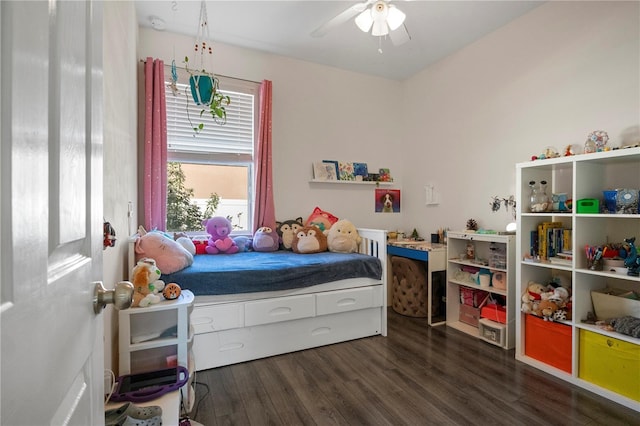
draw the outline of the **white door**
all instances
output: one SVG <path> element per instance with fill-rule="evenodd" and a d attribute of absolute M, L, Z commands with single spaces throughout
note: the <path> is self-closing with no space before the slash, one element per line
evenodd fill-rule
<path fill-rule="evenodd" d="M 0 425 L 99 425 L 104 423 L 103 389 L 104 385 L 103 316 L 94 314 L 92 303 L 94 291 L 93 281 L 100 280 L 102 265 L 101 251 L 102 219 L 102 16 L 100 2 L 70 1 L 4 1 L 0 2 L 1 85 L 0 228 L 1 402 Z"/>

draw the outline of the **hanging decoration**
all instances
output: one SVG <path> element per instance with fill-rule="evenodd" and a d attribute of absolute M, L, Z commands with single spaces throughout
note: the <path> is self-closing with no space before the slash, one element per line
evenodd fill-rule
<path fill-rule="evenodd" d="M 226 108 L 230 103 L 230 97 L 221 93 L 219 89 L 219 80 L 213 73 L 206 71 L 205 63 L 205 59 L 212 56 L 213 50 L 211 43 L 209 41 L 209 30 L 206 3 L 202 0 L 197 33 L 194 47 L 196 67 L 200 70 L 189 69 L 189 58 L 185 57 L 184 62 L 186 71 L 190 74 L 189 85 L 192 98 L 196 104 L 202 106 L 201 115 L 208 110 L 214 121 L 219 124 L 226 124 Z M 196 127 L 193 124 L 187 110 L 187 115 L 192 127 L 196 133 L 203 129 L 204 123 L 199 123 Z"/>

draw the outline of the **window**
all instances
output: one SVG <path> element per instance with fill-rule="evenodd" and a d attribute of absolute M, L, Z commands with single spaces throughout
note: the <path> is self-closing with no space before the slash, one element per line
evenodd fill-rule
<path fill-rule="evenodd" d="M 257 107 L 259 83 L 223 77 L 219 77 L 221 91 L 232 99 L 227 108 L 227 122 L 223 125 L 217 124 L 206 110 L 201 116 L 202 107 L 194 103 L 187 84 L 177 84 L 178 90 L 174 96 L 168 81 L 165 86 L 167 117 L 168 173 L 167 231 L 198 231 L 203 229 L 201 225 L 202 219 L 213 216 L 224 216 L 230 219 L 236 232 L 251 232 L 253 208 L 253 175 L 254 137 L 257 126 Z M 205 125 L 197 135 L 193 129 L 201 122 Z M 188 75 L 184 71 L 177 81 L 188 81 Z"/>

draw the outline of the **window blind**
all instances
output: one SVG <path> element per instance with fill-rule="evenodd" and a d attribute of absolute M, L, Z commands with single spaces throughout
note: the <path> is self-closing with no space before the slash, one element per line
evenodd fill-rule
<path fill-rule="evenodd" d="M 167 118 L 167 139 L 169 155 L 171 159 L 178 161 L 187 161 L 197 156 L 201 162 L 203 158 L 207 158 L 213 162 L 236 163 L 252 162 L 254 139 L 254 109 L 255 97 L 254 93 L 245 93 L 237 91 L 220 89 L 221 93 L 229 96 L 231 100 L 230 104 L 226 106 L 227 120 L 224 125 L 216 124 L 209 111 L 207 106 L 201 115 L 203 107 L 195 104 L 191 96 L 190 86 L 186 84 L 176 83 L 178 90 L 174 96 L 168 81 L 165 86 Z M 202 122 L 205 126 L 197 133 L 192 129 Z"/>

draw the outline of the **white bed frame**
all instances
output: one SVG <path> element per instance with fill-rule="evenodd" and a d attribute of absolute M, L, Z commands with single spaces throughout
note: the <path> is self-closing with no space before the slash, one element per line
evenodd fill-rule
<path fill-rule="evenodd" d="M 195 367 L 198 371 L 290 352 L 376 335 L 387 336 L 387 273 L 386 230 L 357 229 L 362 241 L 359 248 L 360 253 L 378 257 L 382 265 L 382 276 L 380 280 L 366 278 L 342 280 L 294 290 L 219 296 L 196 296 L 194 309 L 190 316 L 193 335 L 193 352 Z M 129 251 L 129 272 L 135 264 L 133 245 L 136 239 L 131 237 Z"/>

